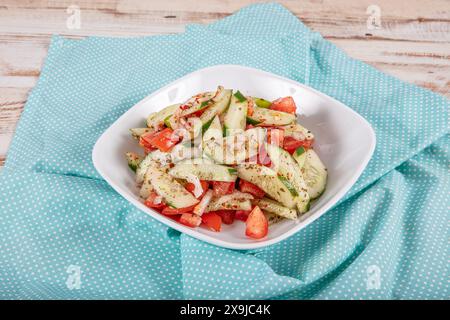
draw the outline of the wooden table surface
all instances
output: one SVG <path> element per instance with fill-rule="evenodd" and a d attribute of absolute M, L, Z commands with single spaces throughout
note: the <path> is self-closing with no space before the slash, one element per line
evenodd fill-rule
<path fill-rule="evenodd" d="M 52 0 L 0 0 L 0 168 L 4 164 L 8 147 L 30 90 L 36 83 L 46 54 L 51 35 L 57 33 L 74 39 L 92 35 L 123 36 L 135 36 L 182 32 L 187 23 L 209 23 L 227 16 L 250 3 L 263 1 L 237 0 L 126 0 L 70 1 Z M 429 89 L 450 98 L 450 0 L 285 0 L 280 2 L 289 9 L 307 25 L 341 48 L 351 56 L 403 80 Z M 77 5 L 80 9 L 81 24 L 79 29 L 68 28 L 67 19 L 72 15 L 66 11 L 70 5 Z M 379 29 L 368 29 L 368 19 L 377 15 L 378 8 L 381 25 Z"/>

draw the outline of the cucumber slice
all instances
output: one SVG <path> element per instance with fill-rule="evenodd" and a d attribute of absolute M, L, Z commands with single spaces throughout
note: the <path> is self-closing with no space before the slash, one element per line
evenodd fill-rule
<path fill-rule="evenodd" d="M 306 151 L 306 159 L 304 165 L 302 169 L 304 178 L 307 186 L 308 193 L 311 199 L 315 199 L 319 197 L 324 191 L 326 187 L 327 179 L 327 170 L 326 168 L 315 151 L 311 149 Z"/>
<path fill-rule="evenodd" d="M 244 132 L 246 125 L 246 118 L 248 106 L 248 101 L 239 91 L 231 97 L 230 104 L 224 118 L 224 128 L 226 128 L 225 132 L 225 136 L 227 135 L 231 135 L 237 132 Z"/>
<path fill-rule="evenodd" d="M 180 162 L 181 163 L 176 164 L 173 168 L 168 171 L 170 175 L 176 178 L 183 179 L 187 179 L 191 175 L 197 176 L 201 180 L 216 181 L 233 182 L 237 179 L 237 174 L 229 169 L 234 169 L 228 167 L 216 164 L 209 164 L 205 163 L 201 164 L 197 164 Z"/>
<path fill-rule="evenodd" d="M 220 202 L 220 198 L 214 198 L 208 205 L 205 211 L 208 212 L 212 211 L 225 210 L 250 210 L 252 209 L 252 205 L 250 200 L 246 200 L 232 199 L 226 202 Z"/>
<path fill-rule="evenodd" d="M 234 165 L 235 164 L 239 164 L 243 162 L 247 159 L 256 156 L 260 147 L 264 141 L 266 134 L 265 128 L 253 128 L 243 132 L 242 134 L 225 137 L 220 141 L 215 141 L 209 140 L 204 147 L 204 153 L 218 163 Z"/>
<path fill-rule="evenodd" d="M 221 114 L 225 111 L 229 104 L 232 93 L 232 90 L 227 89 L 223 89 L 223 87 L 219 87 L 221 88 L 219 94 L 218 94 L 213 98 L 212 99 L 212 104 L 200 117 L 201 122 L 202 120 L 203 126 L 204 126 L 213 119 L 216 115 L 220 115 Z"/>
<path fill-rule="evenodd" d="M 146 173 L 149 166 L 153 163 L 152 154 L 153 153 L 150 153 L 142 160 L 137 168 L 136 173 L 136 182 L 137 184 L 141 184 L 144 180 L 145 174 Z"/>
<path fill-rule="evenodd" d="M 298 147 L 294 153 L 293 152 L 293 157 L 297 162 L 300 168 L 302 168 L 304 165 L 306 158 L 306 149 L 303 147 Z"/>
<path fill-rule="evenodd" d="M 307 190 L 307 186 L 304 180 L 299 166 L 290 154 L 283 149 L 275 145 L 266 143 L 265 147 L 274 167 L 275 171 L 281 176 L 280 178 L 294 197 L 297 205 L 298 210 L 302 213 L 306 212 L 308 210 L 310 198 Z"/>
<path fill-rule="evenodd" d="M 262 210 L 262 211 L 266 217 L 266 218 L 268 221 L 269 226 L 273 225 L 279 222 L 284 220 L 284 218 L 278 215 L 273 213 L 266 210 Z"/>
<path fill-rule="evenodd" d="M 154 130 L 150 128 L 133 128 L 131 129 L 130 130 L 131 134 L 134 139 L 139 140 L 140 136 L 147 133 L 152 132 L 154 132 Z"/>
<path fill-rule="evenodd" d="M 255 97 L 253 97 L 253 99 L 256 105 L 261 108 L 269 108 L 272 103 L 269 101 L 261 98 Z"/>
<path fill-rule="evenodd" d="M 247 115 L 246 120 L 247 124 L 253 125 L 255 126 L 260 124 L 261 122 L 254 119 L 248 116 Z"/>
<path fill-rule="evenodd" d="M 147 119 L 147 127 L 152 128 L 156 129 L 163 125 L 167 117 L 170 116 L 179 108 L 180 104 L 175 104 L 167 107 L 158 112 L 150 114 Z"/>
<path fill-rule="evenodd" d="M 260 122 L 260 125 L 281 126 L 290 124 L 296 120 L 296 115 L 284 112 L 268 109 L 257 107 L 255 107 L 251 118 L 255 120 Z"/>
<path fill-rule="evenodd" d="M 204 132 L 203 137 L 203 145 L 204 145 L 210 140 L 218 141 L 222 140 L 222 127 L 218 116 L 215 116 L 209 126 L 207 130 Z"/>
<path fill-rule="evenodd" d="M 297 212 L 296 210 L 287 208 L 283 206 L 279 203 L 273 200 L 267 198 L 263 198 L 261 199 L 256 199 L 252 201 L 252 204 L 255 205 L 259 206 L 263 211 L 266 211 L 277 215 L 288 219 L 296 219 L 297 217 Z"/>
<path fill-rule="evenodd" d="M 187 101 L 183 104 L 183 109 L 185 109 L 180 112 L 180 117 L 184 117 L 208 107 L 212 105 L 213 101 L 212 99 L 213 97 L 218 95 L 222 89 L 224 88 L 219 86 L 216 92 L 216 93 L 211 92 L 207 92 L 196 95 L 192 97 Z"/>
<path fill-rule="evenodd" d="M 150 166 L 148 169 L 147 174 L 148 177 L 157 194 L 163 197 L 165 202 L 171 206 L 175 208 L 184 208 L 196 205 L 199 201 L 178 182 L 174 178 L 168 174 L 154 167 Z"/>
<path fill-rule="evenodd" d="M 154 189 L 149 178 L 149 175 L 146 173 L 144 177 L 144 180 L 139 193 L 141 198 L 146 199 L 149 197 L 150 193 L 154 191 Z"/>
<path fill-rule="evenodd" d="M 275 200 L 279 202 L 284 206 L 288 208 L 292 209 L 296 207 L 296 199 L 278 177 L 277 173 L 271 169 L 265 166 L 257 164 L 242 164 L 237 167 L 239 177 L 252 183 L 256 185 L 260 188 L 265 191 L 268 196 Z"/>
<path fill-rule="evenodd" d="M 131 152 L 126 153 L 126 155 L 128 165 L 133 172 L 137 172 L 136 171 L 139 165 L 142 161 L 142 156 L 141 158 L 138 154 Z"/>
<path fill-rule="evenodd" d="M 284 133 L 285 137 L 292 137 L 298 140 L 302 140 L 306 139 L 309 140 L 313 140 L 314 136 L 311 131 L 297 123 L 296 123 L 281 127 L 284 129 Z"/>

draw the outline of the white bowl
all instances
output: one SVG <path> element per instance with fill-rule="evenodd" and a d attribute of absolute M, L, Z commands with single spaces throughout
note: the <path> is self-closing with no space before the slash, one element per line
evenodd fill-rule
<path fill-rule="evenodd" d="M 134 205 L 157 220 L 179 231 L 206 242 L 223 247 L 235 249 L 253 249 L 268 246 L 287 238 L 313 222 L 337 203 L 352 186 L 364 170 L 374 151 L 376 140 L 374 131 L 366 120 L 350 108 L 338 101 L 305 85 L 264 71 L 237 65 L 218 65 L 199 70 L 189 74 L 164 87 L 145 98 L 126 112 L 101 135 L 94 147 L 92 156 L 94 165 L 103 178 L 120 194 Z M 141 152 L 136 142 L 130 137 L 129 128 L 142 127 L 148 114 L 159 110 L 168 105 L 183 101 L 197 93 L 207 91 L 214 91 L 218 85 L 241 91 L 245 95 L 258 96 L 270 100 L 285 96 L 292 96 L 296 102 L 299 113 L 298 121 L 314 133 L 315 139 L 314 148 L 328 169 L 328 182 L 325 193 L 312 204 L 309 212 L 297 221 L 286 220 L 271 226 L 267 237 L 260 240 L 254 240 L 245 236 L 245 223 L 237 221 L 231 225 L 223 225 L 221 233 L 217 233 L 202 227 L 193 229 L 180 224 L 145 206 L 139 198 L 134 175 L 127 165 L 124 154 L 129 151 Z"/>

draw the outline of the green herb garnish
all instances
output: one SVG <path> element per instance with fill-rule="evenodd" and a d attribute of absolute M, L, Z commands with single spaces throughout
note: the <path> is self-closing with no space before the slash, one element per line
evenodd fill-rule
<path fill-rule="evenodd" d="M 233 175 L 237 174 L 237 170 L 234 168 L 228 168 L 228 172 L 232 175 Z"/>
<path fill-rule="evenodd" d="M 212 119 L 203 124 L 202 129 L 202 133 L 204 133 L 208 130 L 210 126 L 213 121 L 214 118 L 212 118 Z"/>

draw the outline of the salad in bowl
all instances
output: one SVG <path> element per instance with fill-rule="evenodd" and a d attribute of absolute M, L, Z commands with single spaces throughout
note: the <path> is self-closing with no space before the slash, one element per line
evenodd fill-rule
<path fill-rule="evenodd" d="M 130 128 L 131 135 L 142 148 L 142 154 L 130 152 L 126 153 L 128 165 L 135 173 L 140 198 L 146 206 L 191 228 L 204 227 L 220 233 L 222 224 L 246 223 L 245 236 L 254 239 L 263 239 L 270 231 L 270 225 L 285 219 L 295 220 L 308 211 L 311 202 L 319 197 L 325 189 L 327 181 L 327 170 L 314 149 L 314 134 L 297 122 L 295 100 L 289 96 L 270 101 L 259 97 L 245 96 L 238 90 L 226 89 L 220 85 L 215 92 L 201 92 L 181 103 L 168 106 L 160 111 L 150 114 L 146 120 L 146 128 Z"/>

